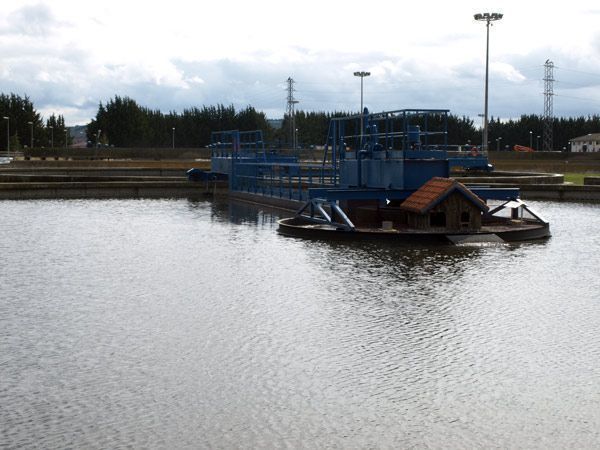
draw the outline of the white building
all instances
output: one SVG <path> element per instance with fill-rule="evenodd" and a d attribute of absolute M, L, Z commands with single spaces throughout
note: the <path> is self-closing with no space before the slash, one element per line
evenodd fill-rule
<path fill-rule="evenodd" d="M 595 133 L 578 137 L 571 139 L 571 152 L 600 152 L 600 133 Z"/>

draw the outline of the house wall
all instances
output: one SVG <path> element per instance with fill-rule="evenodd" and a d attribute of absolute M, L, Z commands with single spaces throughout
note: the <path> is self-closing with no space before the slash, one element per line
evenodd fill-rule
<path fill-rule="evenodd" d="M 481 211 L 461 194 L 455 191 L 442 202 L 425 214 L 408 213 L 408 227 L 425 230 L 434 230 L 441 229 L 439 230 L 460 231 L 460 230 L 471 231 L 479 230 L 481 227 Z M 446 227 L 432 227 L 430 224 L 430 218 L 432 213 L 437 213 L 440 212 L 444 213 L 446 218 Z M 461 223 L 461 212 L 469 212 L 469 222 L 466 224 Z"/>
<path fill-rule="evenodd" d="M 589 140 L 573 141 L 571 143 L 571 152 L 600 152 L 600 141 L 593 139 Z"/>

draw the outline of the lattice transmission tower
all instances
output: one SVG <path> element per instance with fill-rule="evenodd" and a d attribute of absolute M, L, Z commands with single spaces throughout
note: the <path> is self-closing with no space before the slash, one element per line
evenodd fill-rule
<path fill-rule="evenodd" d="M 292 148 L 295 150 L 297 146 L 296 140 L 297 134 L 296 135 L 295 114 L 295 106 L 299 101 L 294 98 L 294 85 L 295 81 L 290 77 L 286 80 L 287 82 L 287 112 L 288 118 L 290 125 L 290 141 L 292 144 Z"/>
<path fill-rule="evenodd" d="M 544 81 L 544 119 L 543 142 L 543 151 L 553 151 L 553 98 L 554 94 L 553 89 L 553 84 L 554 80 L 553 73 L 554 65 L 552 61 L 547 60 L 544 65 L 545 70 Z"/>

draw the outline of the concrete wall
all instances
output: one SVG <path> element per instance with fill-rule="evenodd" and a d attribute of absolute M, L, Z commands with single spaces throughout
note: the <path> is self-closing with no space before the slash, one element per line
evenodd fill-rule
<path fill-rule="evenodd" d="M 600 172 L 600 152 L 592 153 L 550 152 L 533 152 L 529 153 L 515 152 L 499 152 L 489 152 L 488 158 L 497 170 L 536 172 L 561 173 L 576 172 L 582 173 L 587 172 Z"/>
<path fill-rule="evenodd" d="M 210 158 L 210 150 L 207 148 L 107 148 L 69 148 L 43 148 L 23 149 L 23 156 L 26 158 L 42 158 L 51 159 L 55 158 L 88 159 L 140 159 L 144 160 L 183 159 Z"/>
<path fill-rule="evenodd" d="M 520 196 L 524 199 L 549 200 L 582 201 L 600 201 L 600 186 L 588 186 L 566 185 L 527 185 L 520 188 Z"/>
<path fill-rule="evenodd" d="M 176 198 L 197 197 L 207 195 L 227 195 L 228 188 L 226 182 L 201 183 L 184 181 L 158 181 L 123 181 L 101 182 L 52 182 L 0 183 L 0 199 L 64 199 L 87 198 Z"/>

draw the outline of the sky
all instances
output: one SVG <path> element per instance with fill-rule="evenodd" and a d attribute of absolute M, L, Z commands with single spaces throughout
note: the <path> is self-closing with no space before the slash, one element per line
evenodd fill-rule
<path fill-rule="evenodd" d="M 364 81 L 364 104 L 373 112 L 409 108 L 450 109 L 453 114 L 477 118 L 483 111 L 484 97 L 486 26 L 472 18 L 475 13 L 497 12 L 505 15 L 490 28 L 489 115 L 505 119 L 544 112 L 544 61 L 554 62 L 554 116 L 573 116 L 600 114 L 600 2 L 584 0 L 545 3 L 522 0 L 507 0 L 491 2 L 469 0 L 405 2 L 401 1 L 309 0 L 291 2 L 286 0 L 136 1 L 12 0 L 4 3 L 0 11 L 0 92 L 27 95 L 41 115 L 62 114 L 68 126 L 85 124 L 95 117 L 99 105 L 118 95 L 131 97 L 143 106 L 167 112 L 205 105 L 226 104 L 241 108 L 251 105 L 271 118 L 282 118 L 287 106 L 286 78 L 294 78 L 296 108 L 308 111 L 358 111 L 360 107 L 360 79 L 352 75 L 360 69 L 372 73 Z"/>

